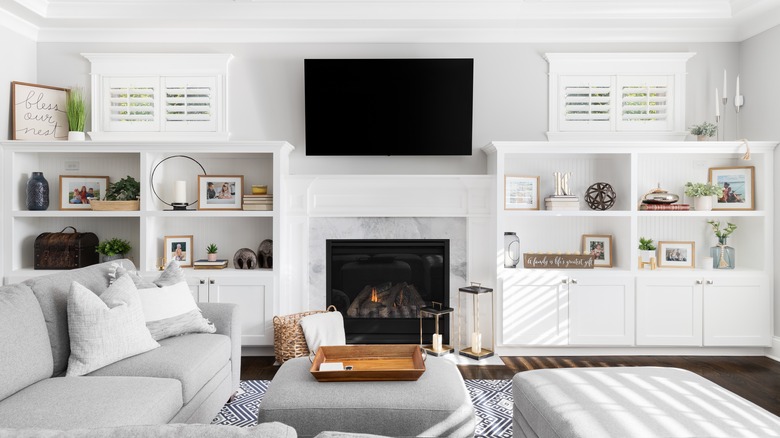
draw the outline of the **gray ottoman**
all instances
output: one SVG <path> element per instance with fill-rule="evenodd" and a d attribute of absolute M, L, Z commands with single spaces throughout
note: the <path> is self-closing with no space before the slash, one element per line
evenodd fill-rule
<path fill-rule="evenodd" d="M 653 367 L 622 367 L 614 368 L 549 369 L 520 372 L 513 377 L 513 430 L 515 438 L 528 437 L 616 437 L 627 438 L 644 437 L 780 437 L 780 418 L 731 392 L 692 372 L 675 368 Z"/>
<path fill-rule="evenodd" d="M 273 379 L 259 407 L 258 423 L 277 421 L 292 426 L 300 437 L 312 437 L 323 431 L 351 432 L 401 437 L 422 436 L 439 437 L 443 436 L 469 437 L 474 435 L 476 424 L 475 411 L 461 376 L 456 366 L 445 359 L 429 356 L 425 364 L 427 369 L 417 381 L 347 382 L 318 382 L 309 371 L 311 364 L 307 357 L 289 360 L 282 365 Z"/>

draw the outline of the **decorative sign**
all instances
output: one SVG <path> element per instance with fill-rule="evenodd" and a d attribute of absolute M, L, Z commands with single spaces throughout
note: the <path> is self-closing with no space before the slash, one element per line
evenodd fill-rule
<path fill-rule="evenodd" d="M 594 260 L 589 254 L 583 255 L 531 253 L 525 253 L 523 256 L 524 267 L 532 269 L 592 269 L 594 266 Z"/>
<path fill-rule="evenodd" d="M 12 113 L 12 139 L 17 140 L 36 140 L 40 141 L 55 140 L 67 140 L 69 129 L 66 110 L 67 89 L 19 82 L 12 82 L 11 100 L 13 104 Z"/>

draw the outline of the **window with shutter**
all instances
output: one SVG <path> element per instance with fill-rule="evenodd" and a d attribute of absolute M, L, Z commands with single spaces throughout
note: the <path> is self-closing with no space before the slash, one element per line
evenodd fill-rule
<path fill-rule="evenodd" d="M 233 55 L 217 54 L 159 54 L 82 54 L 91 62 L 92 92 L 92 130 L 89 135 L 95 140 L 144 139 L 228 140 L 229 136 L 227 128 L 227 65 Z"/>
<path fill-rule="evenodd" d="M 550 65 L 549 94 L 549 123 L 548 140 L 612 139 L 683 140 L 687 134 L 684 123 L 685 109 L 685 64 L 694 53 L 593 53 L 557 54 L 547 53 L 545 57 Z"/>

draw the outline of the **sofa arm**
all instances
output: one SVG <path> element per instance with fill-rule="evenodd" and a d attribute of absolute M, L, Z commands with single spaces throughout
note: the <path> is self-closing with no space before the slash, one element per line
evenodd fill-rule
<path fill-rule="evenodd" d="M 238 307 L 236 304 L 228 303 L 198 303 L 204 317 L 211 321 L 216 326 L 216 333 L 228 336 L 231 340 L 231 344 L 232 382 L 234 391 L 238 391 L 240 383 L 241 357 L 242 335 Z"/>

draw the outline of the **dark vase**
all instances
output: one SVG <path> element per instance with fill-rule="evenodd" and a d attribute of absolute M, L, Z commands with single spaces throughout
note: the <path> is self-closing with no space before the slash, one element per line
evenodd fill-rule
<path fill-rule="evenodd" d="M 49 186 L 48 182 L 44 177 L 42 172 L 32 172 L 32 177 L 27 181 L 26 196 L 26 203 L 28 210 L 47 210 L 49 206 Z"/>

